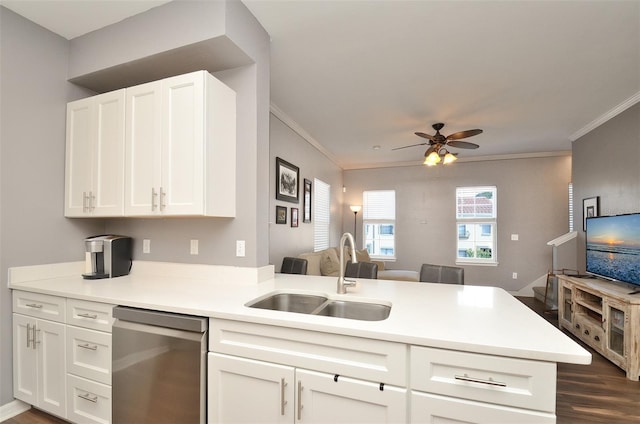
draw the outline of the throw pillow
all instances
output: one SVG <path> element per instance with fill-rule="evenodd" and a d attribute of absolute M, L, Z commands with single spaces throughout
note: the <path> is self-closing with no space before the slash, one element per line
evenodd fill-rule
<path fill-rule="evenodd" d="M 330 248 L 322 252 L 320 261 L 320 265 L 321 275 L 326 276 L 339 276 L 339 258 L 334 249 Z"/>
<path fill-rule="evenodd" d="M 359 251 L 357 249 L 356 252 L 356 258 L 358 262 L 371 262 L 371 260 L 368 252 L 367 249 L 363 249 Z"/>

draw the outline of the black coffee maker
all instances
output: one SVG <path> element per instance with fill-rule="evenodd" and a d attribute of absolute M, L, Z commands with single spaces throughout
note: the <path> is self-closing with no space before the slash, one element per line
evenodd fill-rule
<path fill-rule="evenodd" d="M 87 273 L 82 274 L 83 278 L 88 279 L 93 279 L 112 278 L 129 274 L 132 263 L 132 240 L 130 237 L 115 235 L 99 235 L 85 239 L 86 269 Z"/>

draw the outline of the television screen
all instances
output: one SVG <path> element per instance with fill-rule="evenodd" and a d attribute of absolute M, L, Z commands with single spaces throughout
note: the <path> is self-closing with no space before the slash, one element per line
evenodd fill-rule
<path fill-rule="evenodd" d="M 598 276 L 631 284 L 640 285 L 640 213 L 632 214 L 586 218 L 586 272 Z"/>

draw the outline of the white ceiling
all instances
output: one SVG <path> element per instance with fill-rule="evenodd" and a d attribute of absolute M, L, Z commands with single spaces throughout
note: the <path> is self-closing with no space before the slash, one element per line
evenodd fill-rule
<path fill-rule="evenodd" d="M 270 0 L 243 0 L 272 37 L 271 97 L 274 113 L 319 146 L 344 169 L 421 163 L 425 146 L 394 151 L 390 149 L 423 141 L 412 133 L 419 131 L 433 134 L 432 123 L 445 122 L 444 134 L 481 127 L 485 133 L 466 140 L 481 145 L 477 150 L 454 149 L 464 161 L 499 156 L 540 155 L 571 150 L 570 140 L 623 108 L 640 100 L 640 1 L 444 1 L 362 0 L 358 1 Z M 69 39 L 164 3 L 160 1 L 0 1 L 3 5 Z"/>

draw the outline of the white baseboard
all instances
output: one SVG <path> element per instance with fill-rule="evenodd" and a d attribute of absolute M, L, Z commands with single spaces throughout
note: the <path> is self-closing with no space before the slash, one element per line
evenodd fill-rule
<path fill-rule="evenodd" d="M 31 405 L 28 404 L 16 399 L 13 400 L 13 401 L 1 406 L 0 407 L 0 423 L 22 413 L 30 409 Z"/>

